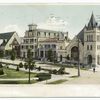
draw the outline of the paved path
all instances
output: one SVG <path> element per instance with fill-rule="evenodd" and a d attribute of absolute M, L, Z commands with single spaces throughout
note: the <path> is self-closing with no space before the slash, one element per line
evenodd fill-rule
<path fill-rule="evenodd" d="M 13 84 L 15 85 L 0 85 L 0 97 L 100 97 L 100 85 L 70 85 L 72 84 L 68 85 L 63 84 L 59 85 L 51 85 L 35 84 L 21 85 L 17 85 Z"/>

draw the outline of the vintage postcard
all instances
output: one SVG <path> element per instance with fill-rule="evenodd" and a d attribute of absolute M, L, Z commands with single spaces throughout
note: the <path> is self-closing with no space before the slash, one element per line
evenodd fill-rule
<path fill-rule="evenodd" d="M 0 4 L 0 62 L 0 97 L 100 97 L 100 39 L 100 4 L 88 4 L 90 3 L 85 4 L 79 3 L 81 4 L 55 3 L 50 4 L 48 3 L 34 3 L 26 4 Z"/>

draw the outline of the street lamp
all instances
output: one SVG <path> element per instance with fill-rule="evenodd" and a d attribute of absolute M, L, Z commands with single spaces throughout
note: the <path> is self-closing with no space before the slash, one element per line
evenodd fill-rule
<path fill-rule="evenodd" d="M 79 41 L 80 43 L 79 37 L 77 37 L 78 39 L 78 76 L 80 76 L 80 54 L 79 45 Z"/>

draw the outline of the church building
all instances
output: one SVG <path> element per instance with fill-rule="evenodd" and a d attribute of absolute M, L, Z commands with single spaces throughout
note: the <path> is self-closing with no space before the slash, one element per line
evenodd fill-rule
<path fill-rule="evenodd" d="M 70 60 L 74 62 L 80 61 L 80 63 L 81 63 L 88 66 L 89 65 L 93 66 L 97 66 L 100 65 L 100 26 L 95 19 L 93 12 L 91 16 L 91 17 L 87 25 L 85 25 L 83 29 L 75 36 L 66 48 L 67 54 L 66 53 L 67 58 L 70 58 L 67 60 Z"/>

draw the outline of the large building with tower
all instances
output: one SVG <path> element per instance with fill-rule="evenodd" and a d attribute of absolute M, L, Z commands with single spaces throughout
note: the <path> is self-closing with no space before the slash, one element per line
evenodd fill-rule
<path fill-rule="evenodd" d="M 67 54 L 66 54 L 69 59 L 70 60 L 74 62 L 76 61 L 77 63 L 78 59 L 79 56 L 79 59 L 80 63 L 82 63 L 86 65 L 91 65 L 96 66 L 100 65 L 100 26 L 95 19 L 94 14 L 93 16 L 93 12 L 91 16 L 91 17 L 87 25 L 85 25 L 83 29 L 79 32 L 80 33 L 76 35 L 68 45 L 67 47 L 66 45 L 66 50 Z M 78 51 L 79 49 L 79 53 Z"/>
<path fill-rule="evenodd" d="M 69 42 L 68 36 L 68 32 L 55 31 L 51 30 L 42 29 L 38 29 L 36 24 L 31 24 L 28 26 L 29 28 L 25 33 L 25 35 L 22 40 L 21 45 L 21 57 L 23 58 L 27 58 L 27 49 L 30 48 L 31 50 L 33 59 L 48 60 L 48 54 L 49 50 L 52 50 L 52 55 L 54 59 L 56 56 L 56 60 L 58 60 L 62 61 L 65 56 L 65 54 L 64 54 L 66 51 L 65 47 L 63 47 L 65 44 L 65 42 Z M 64 48 L 59 47 L 62 43 L 62 47 Z M 62 57 L 61 58 L 61 59 L 58 58 Z M 62 50 L 63 48 L 63 52 Z"/>

